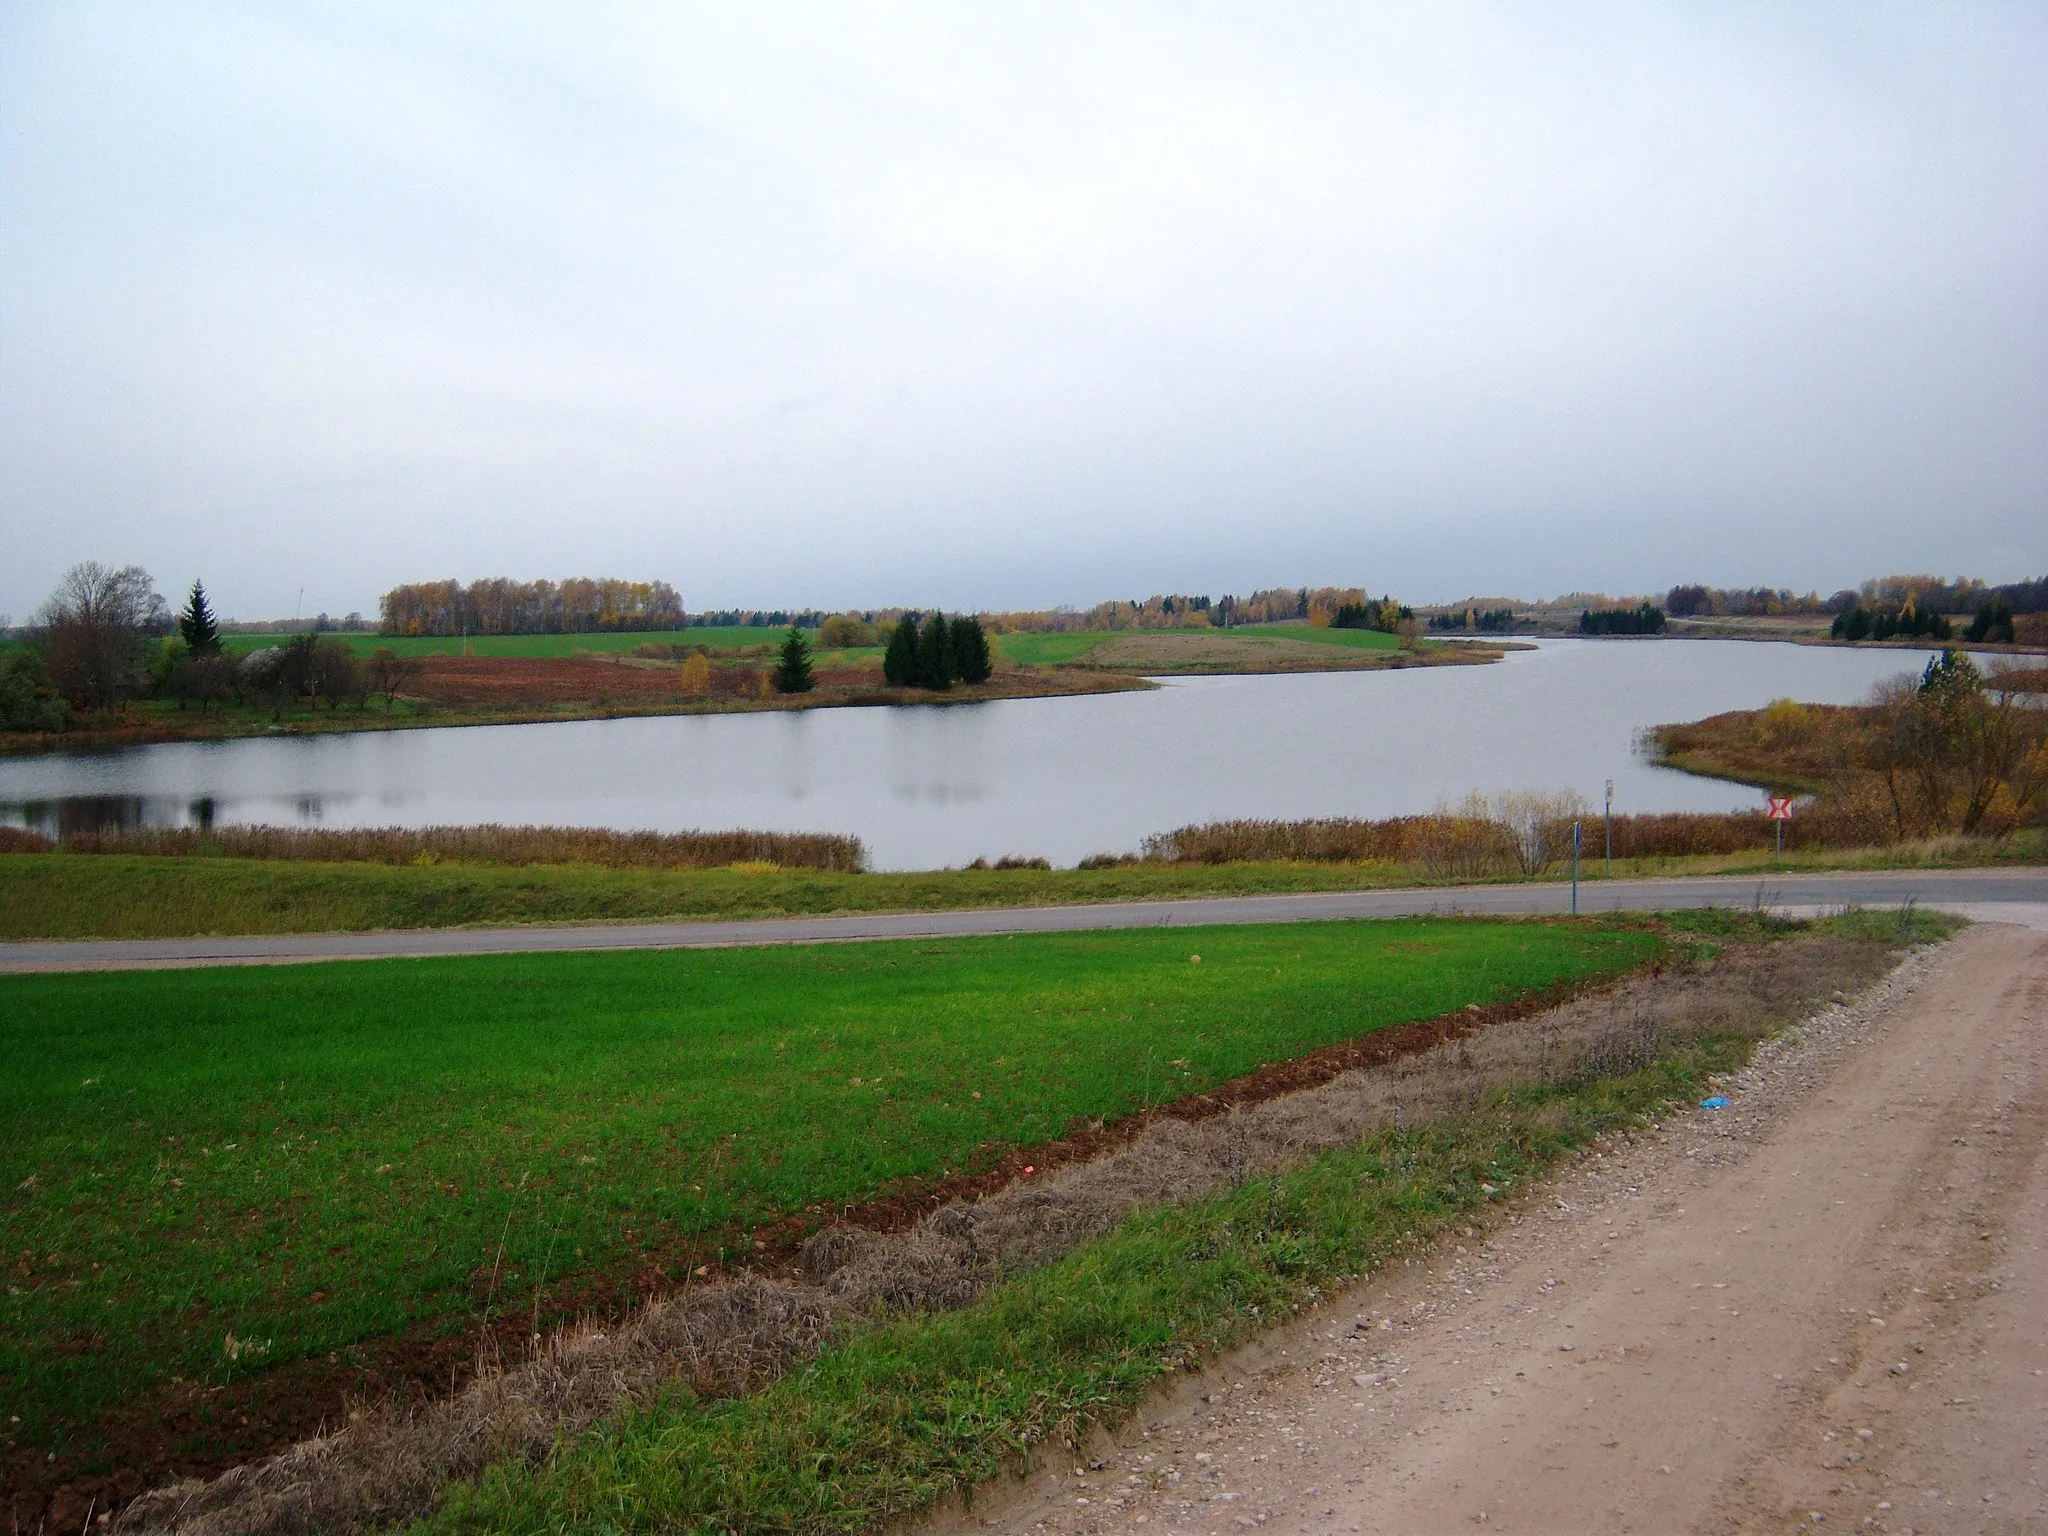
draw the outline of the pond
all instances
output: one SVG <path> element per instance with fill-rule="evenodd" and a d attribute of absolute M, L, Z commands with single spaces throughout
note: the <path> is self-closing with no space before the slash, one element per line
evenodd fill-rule
<path fill-rule="evenodd" d="M 1757 791 L 1652 766 L 1636 750 L 1642 728 L 1793 697 L 1810 702 L 1859 702 L 1880 679 L 1923 666 L 1928 653 L 1688 640 L 1560 641 L 1512 654 L 1500 665 L 1371 672 L 1170 679 L 1151 692 L 933 707 L 850 708 L 254 739 L 0 760 L 0 822 L 52 830 L 206 821 L 307 825 L 557 824 L 669 830 L 742 827 L 857 833 L 877 868 L 934 868 L 1015 853 L 1070 864 L 1093 852 L 1134 850 L 1145 834 L 1221 818 L 1383 817 L 1424 811 L 1473 790 L 1577 790 L 1597 807 L 1605 779 L 1614 779 L 1616 812 L 1732 809 L 1760 804 Z"/>

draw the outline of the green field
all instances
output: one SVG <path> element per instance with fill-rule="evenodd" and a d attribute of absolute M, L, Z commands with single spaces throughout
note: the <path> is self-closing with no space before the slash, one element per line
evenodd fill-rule
<path fill-rule="evenodd" d="M 1108 632 L 1080 633 L 1006 633 L 992 637 L 996 652 L 1003 659 L 1018 665 L 1045 666 L 1071 663 L 1084 657 L 1091 651 L 1114 636 Z"/>
<path fill-rule="evenodd" d="M 515 957 L 0 978 L 0 1245 L 11 1265 L 0 1333 L 0 1388 L 23 1443 L 89 1452 L 99 1416 L 176 1380 L 210 1385 L 419 1325 L 458 1328 L 482 1307 L 531 1307 L 541 1281 L 679 1271 L 760 1221 L 861 1196 L 902 1177 L 991 1165 L 1006 1149 L 1060 1135 L 1074 1119 L 1112 1118 L 1369 1030 L 1637 965 L 1661 952 L 1662 940 L 1634 928 L 1432 919 L 744 950 Z"/>
<path fill-rule="evenodd" d="M 1306 625 L 1256 625 L 1233 628 L 1228 633 L 1238 635 L 1273 637 L 1306 643 L 1331 645 L 1361 650 L 1395 650 L 1399 648 L 1398 636 L 1374 630 L 1319 628 Z"/>

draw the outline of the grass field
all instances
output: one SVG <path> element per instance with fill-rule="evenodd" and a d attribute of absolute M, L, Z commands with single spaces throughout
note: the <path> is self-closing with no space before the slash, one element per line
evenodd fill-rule
<path fill-rule="evenodd" d="M 1108 632 L 1060 633 L 1020 633 L 1001 634 L 991 637 L 995 651 L 1000 658 L 1018 665 L 1044 666 L 1074 663 L 1113 636 Z"/>
<path fill-rule="evenodd" d="M 1306 643 L 1330 645 L 1363 650 L 1395 650 L 1399 648 L 1398 636 L 1373 630 L 1319 628 L 1308 626 L 1255 625 L 1234 628 L 1227 633 L 1251 636 L 1265 636 Z"/>
<path fill-rule="evenodd" d="M 1020 665 L 1068 665 L 1082 662 L 1106 644 L 1140 637 L 1169 642 L 1178 639 L 1191 644 L 1226 642 L 1234 638 L 1274 639 L 1370 651 L 1398 650 L 1398 638 L 1375 631 L 1322 629 L 1305 626 L 1256 625 L 1217 630 L 1128 631 L 1067 633 L 1012 633 L 994 637 L 1000 657 Z"/>
<path fill-rule="evenodd" d="M 440 1509 L 408 1529 L 417 1536 L 548 1536 L 577 1529 L 632 1534 L 708 1530 L 739 1536 L 842 1536 L 899 1526 L 949 1493 L 1003 1479 L 1024 1449 L 1086 1443 L 1091 1429 L 1120 1423 L 1178 1371 L 1199 1367 L 1348 1283 L 1480 1215 L 1493 1188 L 1535 1177 L 1603 1134 L 1634 1128 L 1746 1059 L 1747 1040 L 1705 1041 L 1630 1076 L 1523 1091 L 1461 1122 L 1381 1134 L 1278 1177 L 1256 1179 L 1216 1197 L 1141 1214 L 1057 1264 L 1010 1281 L 959 1312 L 907 1317 L 854 1336 L 755 1396 L 702 1401 L 684 1389 L 563 1445 L 538 1468 L 509 1460 L 444 1493 Z"/>
<path fill-rule="evenodd" d="M 1386 1025 L 1634 966 L 1661 951 L 1657 936 L 1620 926 L 1415 920 L 754 950 L 561 956 L 0 978 L 0 1246 L 11 1269 L 0 1331 L 0 1379 L 20 1442 L 87 1452 L 99 1416 L 177 1380 L 209 1386 L 424 1323 L 458 1328 L 488 1306 L 520 1312 L 543 1282 L 694 1264 L 706 1236 L 870 1193 L 893 1180 L 993 1164 L 1004 1149 L 1061 1135 L 1074 1119 L 1111 1118 Z"/>

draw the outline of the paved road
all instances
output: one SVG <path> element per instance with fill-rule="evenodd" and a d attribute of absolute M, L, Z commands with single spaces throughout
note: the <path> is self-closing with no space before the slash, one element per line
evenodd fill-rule
<path fill-rule="evenodd" d="M 1529 914 L 1565 912 L 1572 898 L 1566 884 L 1522 885 L 1310 893 L 1065 906 L 727 921 L 548 926 L 145 940 L 39 941 L 0 944 L 0 972 L 151 968 L 380 958 L 750 945 L 1381 917 L 1438 913 Z M 1626 880 L 1581 885 L 1581 912 L 1757 905 L 1798 912 L 1849 905 L 1890 906 L 1912 901 L 1978 916 L 2048 927 L 2048 868 L 1995 871 L 1920 871 Z"/>

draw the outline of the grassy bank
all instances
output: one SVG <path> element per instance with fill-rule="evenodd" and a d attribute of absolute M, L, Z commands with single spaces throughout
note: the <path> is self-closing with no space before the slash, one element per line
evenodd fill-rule
<path fill-rule="evenodd" d="M 18 1442 L 90 1460 L 104 1415 L 184 1381 L 199 1391 L 331 1354 L 346 1369 L 352 1345 L 423 1327 L 459 1331 L 493 1309 L 536 1316 L 683 1275 L 759 1223 L 864 1197 L 904 1179 L 992 1165 L 1011 1148 L 1043 1141 L 1389 1025 L 1632 967 L 1661 951 L 1655 935 L 1623 927 L 1417 920 L 869 945 L 0 978 L 0 1246 L 10 1257 L 0 1367 Z M 257 1444 L 290 1417 L 305 1380 L 283 1376 L 274 1401 L 244 1395 L 237 1408 Z M 174 1450 L 235 1444 L 243 1429 L 201 1415 Z"/>
<path fill-rule="evenodd" d="M 909 1315 L 851 1335 L 756 1396 L 706 1401 L 681 1388 L 558 1447 L 538 1468 L 513 1459 L 447 1491 L 419 1532 L 668 1531 L 848 1533 L 884 1527 L 1003 1472 L 1034 1447 L 1081 1442 L 1094 1426 L 1115 1426 L 1169 1375 L 1204 1362 L 1366 1272 L 1395 1261 L 1605 1135 L 1629 1132 L 1698 1097 L 1711 1075 L 1737 1068 L 1781 1015 L 1670 1043 L 1645 1067 L 1502 1088 L 1470 1112 L 1417 1128 L 1382 1132 L 1280 1176 L 1253 1180 L 1210 1199 L 1142 1213 L 1056 1264 L 998 1287 L 956 1313 Z M 1872 949 L 1946 928 L 1923 918 L 1908 927 L 1863 925 L 1859 943 Z"/>
<path fill-rule="evenodd" d="M 962 870 L 859 874 L 779 869 L 649 870 L 575 864 L 520 866 L 445 863 L 423 866 L 196 857 L 50 853 L 0 855 L 0 939 L 130 938 L 335 932 L 545 923 L 730 919 L 870 912 L 978 909 L 1196 897 L 1460 884 L 1422 866 L 1386 861 L 1343 863 L 1122 864 L 1094 870 Z M 1781 863 L 1764 847 L 1736 854 L 1616 859 L 1613 876 L 1752 875 L 1764 880 L 1786 872 L 2021 865 L 2048 862 L 2048 834 L 2037 830 L 2001 840 L 1944 839 L 1877 849 L 1789 850 Z M 1589 852 L 1580 876 L 1591 884 L 1605 877 L 1605 865 Z"/>

